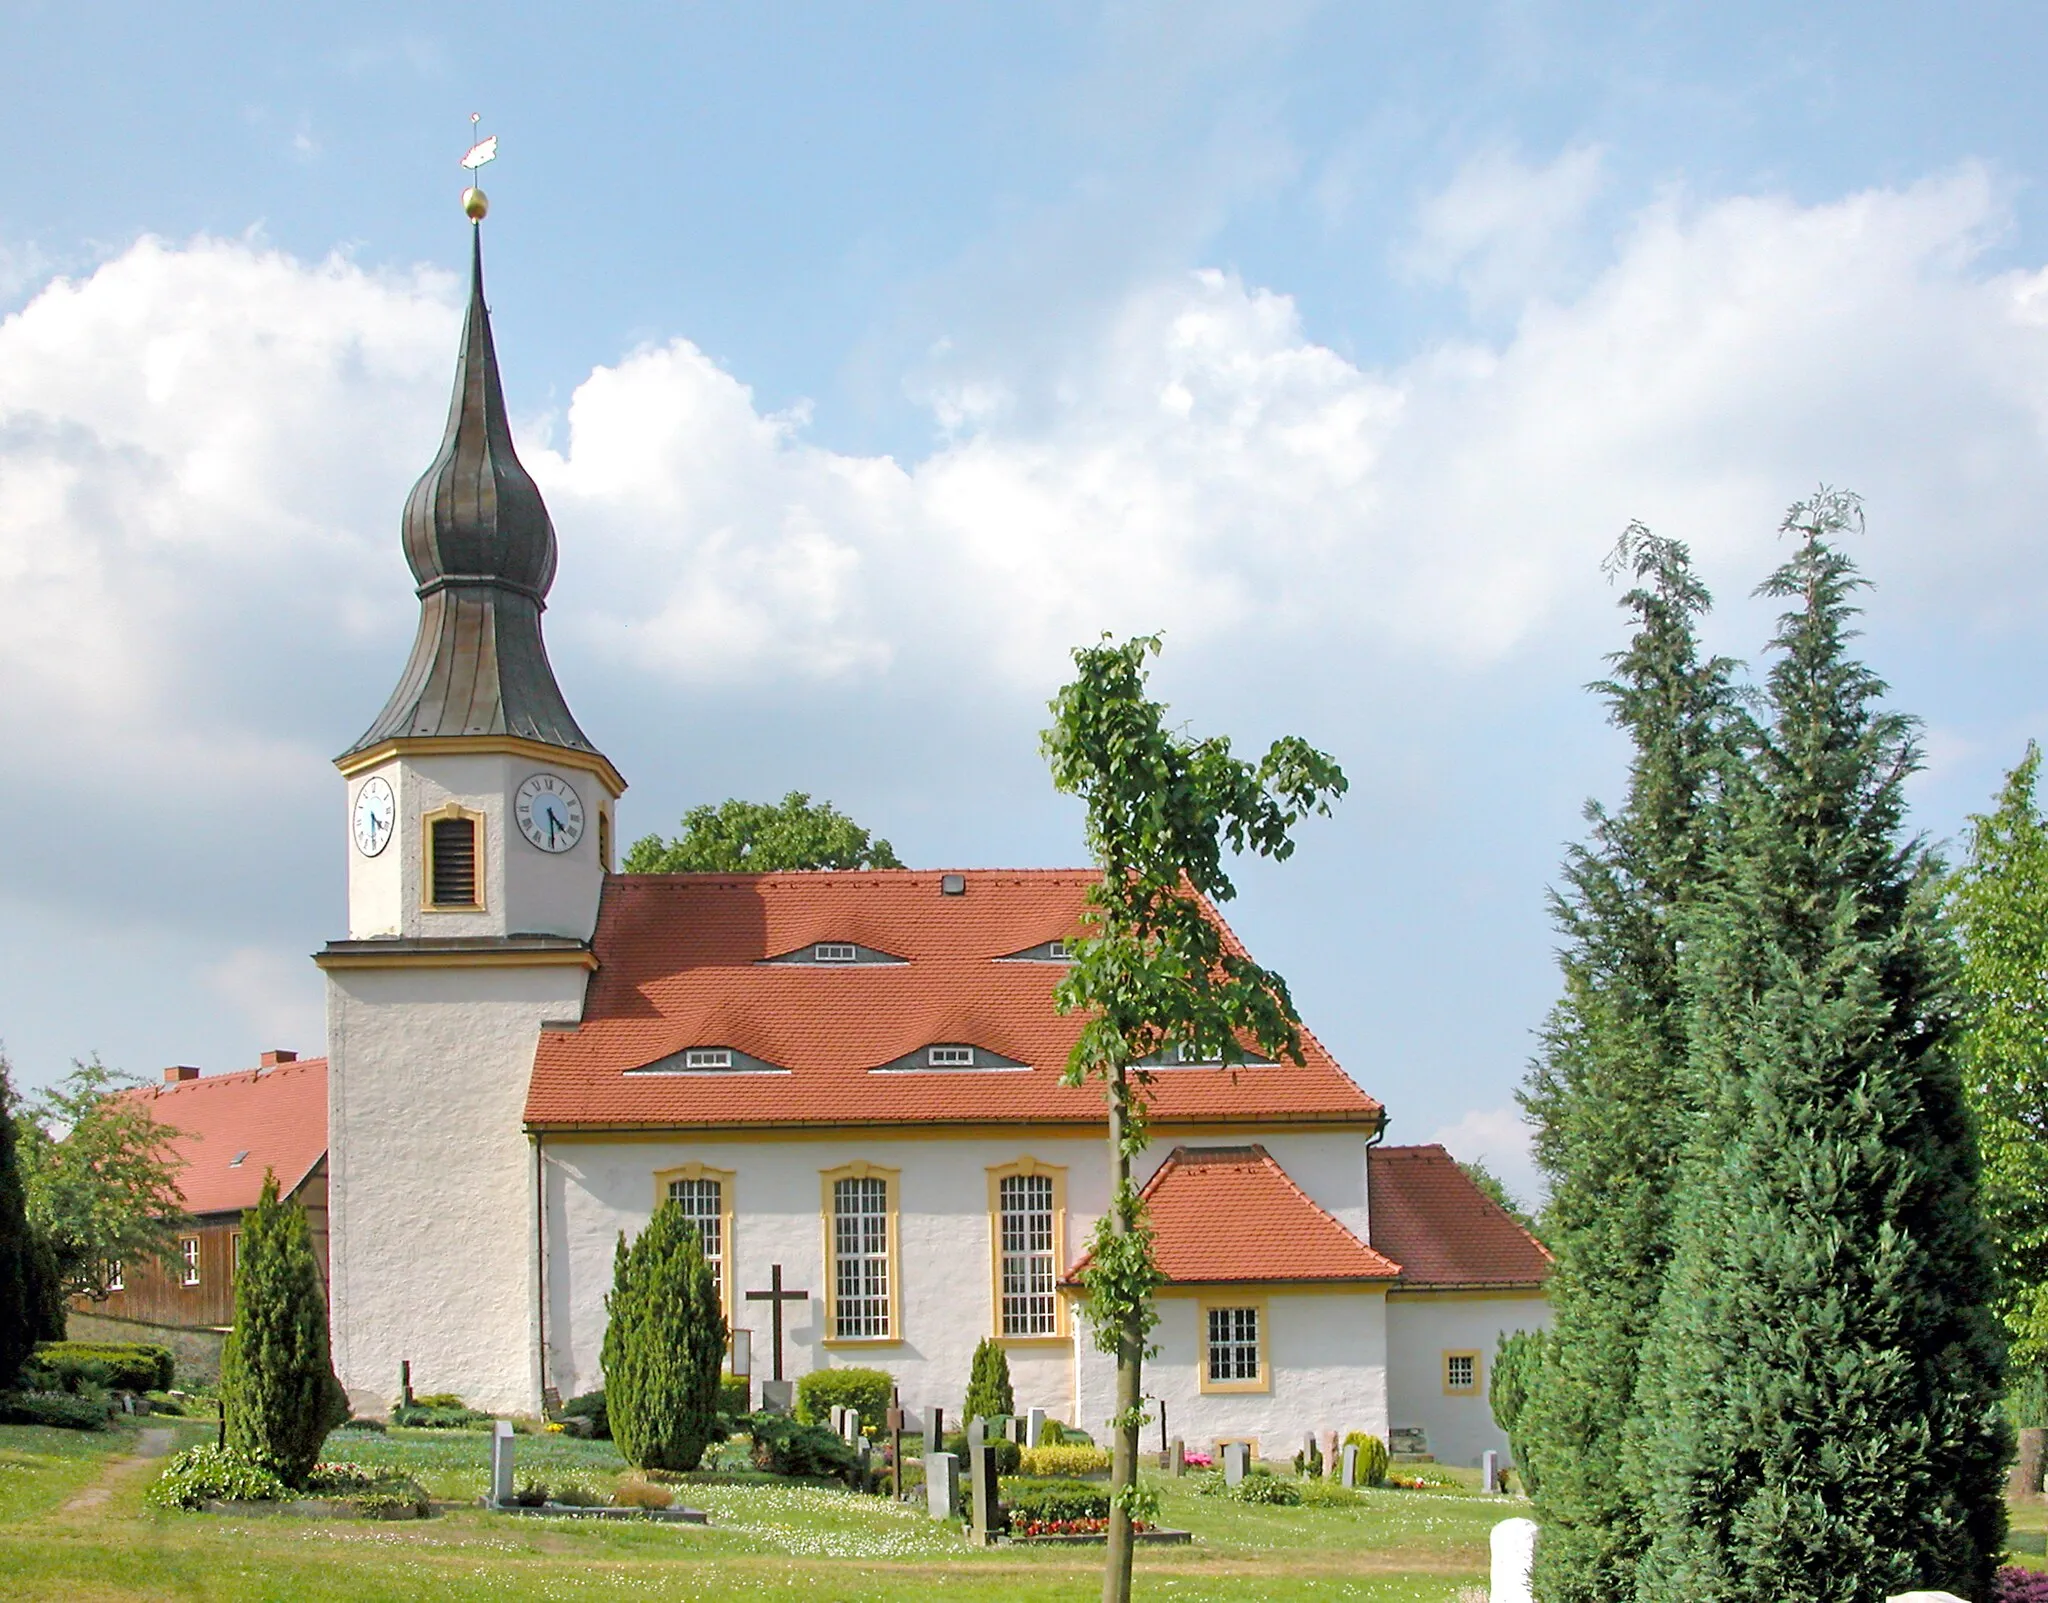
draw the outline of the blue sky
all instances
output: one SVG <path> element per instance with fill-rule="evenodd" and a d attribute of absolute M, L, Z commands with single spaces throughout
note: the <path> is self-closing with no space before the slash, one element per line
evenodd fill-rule
<path fill-rule="evenodd" d="M 1197 729 L 1310 736 L 1346 762 L 1355 793 L 1286 868 L 1248 870 L 1232 916 L 1346 1065 L 1393 1109 L 1396 1139 L 1442 1138 L 1527 1182 L 1511 1100 L 1553 985 L 1543 894 L 1586 795 L 1612 793 L 1621 755 L 1581 687 L 1620 637 L 1598 560 L 1631 516 L 1690 539 L 1721 598 L 1714 644 L 1753 657 L 1768 623 L 1749 600 L 1785 505 L 1825 479 L 1868 496 L 1869 655 L 1928 728 L 1916 823 L 1947 838 L 2047 722 L 2040 511 L 2048 488 L 2048 277 L 2041 178 L 2048 30 L 2034 8 L 1499 5 L 268 7 L 9 6 L 0 28 L 0 684 L 21 823 L 0 873 L 0 1038 L 30 1085 L 93 1049 L 125 1068 L 246 1065 L 263 1046 L 319 1047 L 320 987 L 304 955 L 341 929 L 342 783 L 327 764 L 382 704 L 411 634 L 397 508 L 439 439 L 466 237 L 455 203 L 471 110 L 502 140 L 486 242 L 491 295 L 522 451 L 547 490 L 563 545 L 549 638 L 571 704 L 630 779 L 626 832 L 665 826 L 693 802 L 803 788 L 836 800 L 926 866 L 1072 861 L 1078 820 L 1045 786 L 1033 738 L 1067 646 L 1103 630 L 1166 629 L 1160 687 Z"/>

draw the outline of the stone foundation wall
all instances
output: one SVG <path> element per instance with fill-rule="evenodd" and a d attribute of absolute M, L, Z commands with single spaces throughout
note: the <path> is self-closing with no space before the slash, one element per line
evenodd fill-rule
<path fill-rule="evenodd" d="M 210 1389 L 218 1383 L 221 1351 L 226 1332 L 219 1330 L 158 1325 L 74 1311 L 67 1318 L 67 1336 L 69 1340 L 92 1342 L 135 1342 L 152 1343 L 170 1348 L 175 1357 L 177 1388 L 196 1386 Z"/>

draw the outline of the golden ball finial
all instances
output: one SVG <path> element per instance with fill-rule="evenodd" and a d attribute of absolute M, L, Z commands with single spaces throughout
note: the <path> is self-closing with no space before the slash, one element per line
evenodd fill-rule
<path fill-rule="evenodd" d="M 480 188 L 470 187 L 463 192 L 462 205 L 465 215 L 473 222 L 480 222 L 487 214 L 489 202 L 486 195 Z"/>

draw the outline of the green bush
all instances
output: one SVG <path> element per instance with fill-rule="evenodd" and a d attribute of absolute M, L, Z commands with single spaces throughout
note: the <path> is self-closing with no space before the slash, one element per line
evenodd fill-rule
<path fill-rule="evenodd" d="M 847 1367 L 813 1370 L 798 1381 L 795 1416 L 802 1424 L 829 1425 L 834 1406 L 856 1408 L 864 1427 L 883 1428 L 895 1383 L 887 1372 L 872 1368 Z"/>
<path fill-rule="evenodd" d="M 601 1358 L 606 1384 L 606 1407 L 613 1438 L 627 1462 L 641 1469 L 694 1470 L 716 1436 L 720 1373 L 728 1336 L 712 1269 L 704 1258 L 697 1230 L 673 1198 L 657 1206 L 645 1230 L 630 1243 L 620 1232 Z"/>
<path fill-rule="evenodd" d="M 146 1491 L 145 1500 L 157 1507 L 195 1509 L 210 1501 L 275 1501 L 290 1497 L 290 1491 L 278 1476 L 237 1449 L 209 1444 L 188 1448 L 174 1456 L 161 1476 Z"/>
<path fill-rule="evenodd" d="M 751 1378 L 726 1373 L 720 1376 L 718 1410 L 720 1415 L 730 1420 L 741 1420 L 751 1412 Z"/>
<path fill-rule="evenodd" d="M 1108 1450 L 1079 1444 L 1022 1448 L 1019 1469 L 1024 1475 L 1069 1477 L 1109 1473 L 1111 1466 L 1111 1455 Z"/>
<path fill-rule="evenodd" d="M 1249 1504 L 1269 1506 L 1299 1506 L 1303 1501 L 1303 1489 L 1300 1482 L 1279 1477 L 1260 1469 L 1255 1469 L 1246 1475 L 1229 1493 L 1235 1500 Z"/>
<path fill-rule="evenodd" d="M 600 1388 L 571 1398 L 561 1406 L 561 1413 L 564 1418 L 588 1418 L 591 1422 L 593 1436 L 598 1439 L 610 1439 L 611 1431 L 604 1390 Z"/>
<path fill-rule="evenodd" d="M 1036 1520 L 1040 1521 L 1108 1518 L 1112 1498 L 1108 1487 L 1079 1480 L 1055 1479 L 1012 1479 L 1001 1487 L 1001 1501 L 1008 1509 L 1013 1520 Z"/>
<path fill-rule="evenodd" d="M 469 1411 L 466 1401 L 456 1394 L 450 1393 L 436 1393 L 432 1394 L 416 1394 L 409 1405 L 436 1411 Z"/>
<path fill-rule="evenodd" d="M 1358 1483 L 1364 1486 L 1380 1486 L 1385 1484 L 1390 1462 L 1390 1454 L 1386 1443 L 1376 1436 L 1360 1432 L 1348 1432 L 1343 1439 L 1342 1446 L 1356 1446 L 1358 1450 L 1356 1472 Z"/>
<path fill-rule="evenodd" d="M 1016 1414 L 1016 1406 L 1007 1355 L 1000 1343 L 991 1338 L 983 1338 L 974 1352 L 963 1417 L 969 1421 L 978 1416 L 987 1420 Z"/>
<path fill-rule="evenodd" d="M 1343 1486 L 1336 1482 L 1325 1479 L 1302 1482 L 1297 1487 L 1302 1505 L 1309 1506 L 1344 1507 L 1356 1506 L 1364 1501 L 1363 1493 Z"/>
<path fill-rule="evenodd" d="M 385 1433 L 387 1428 L 385 1422 L 373 1418 L 363 1417 L 353 1417 L 343 1422 L 337 1429 L 354 1432 Z"/>
<path fill-rule="evenodd" d="M 1017 1474 L 1021 1469 L 1023 1449 L 1017 1443 L 1004 1439 L 991 1439 L 989 1443 L 995 1450 L 998 1476 Z M 945 1450 L 954 1454 L 964 1465 L 968 1450 L 967 1437 L 964 1432 L 956 1432 L 945 1437 Z"/>
<path fill-rule="evenodd" d="M 43 1426 L 62 1429 L 91 1430 L 105 1428 L 113 1407 L 105 1392 L 66 1392 L 26 1391 L 22 1392 L 0 1392 L 0 1423 Z"/>
<path fill-rule="evenodd" d="M 431 1407 L 416 1403 L 409 1406 L 400 1406 L 392 1410 L 390 1424 L 401 1427 L 419 1429 L 481 1429 L 493 1425 L 493 1416 L 463 1407 Z"/>
<path fill-rule="evenodd" d="M 610 1494 L 574 1478 L 558 1482 L 553 1488 L 551 1499 L 555 1504 L 566 1507 L 598 1507 L 609 1506 Z"/>
<path fill-rule="evenodd" d="M 174 1356 L 168 1347 L 143 1343 L 94 1343 L 70 1342 L 39 1343 L 30 1361 L 62 1378 L 74 1373 L 84 1374 L 92 1383 L 113 1389 L 140 1393 L 170 1390 L 175 1380 Z"/>
<path fill-rule="evenodd" d="M 853 1448 L 828 1428 L 796 1421 L 777 1414 L 757 1413 L 747 1422 L 753 1442 L 751 1458 L 756 1468 L 778 1475 L 808 1478 L 837 1478 L 852 1487 L 858 1476 L 858 1460 Z"/>

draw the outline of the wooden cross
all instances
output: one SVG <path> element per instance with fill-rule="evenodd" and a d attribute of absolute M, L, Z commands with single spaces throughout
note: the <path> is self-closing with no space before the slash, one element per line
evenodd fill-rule
<path fill-rule="evenodd" d="M 783 1381 L 783 1303 L 788 1302 L 808 1302 L 810 1295 L 807 1291 L 785 1290 L 782 1282 L 783 1266 L 776 1262 L 771 1267 L 771 1288 L 766 1290 L 753 1290 L 745 1292 L 745 1299 L 752 1301 L 767 1301 L 771 1304 L 773 1367 L 773 1379 L 778 1382 Z"/>

